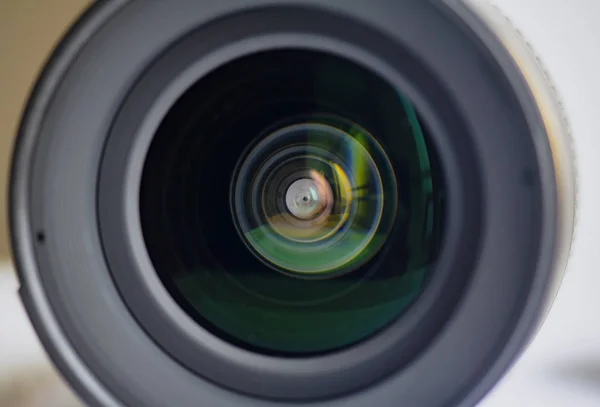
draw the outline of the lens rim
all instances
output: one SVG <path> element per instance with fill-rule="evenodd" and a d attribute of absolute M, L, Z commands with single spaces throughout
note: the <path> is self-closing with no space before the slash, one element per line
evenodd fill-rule
<path fill-rule="evenodd" d="M 11 232 L 24 303 L 43 342 L 62 372 L 91 405 L 170 405 L 175 398 L 181 406 L 194 406 L 200 398 L 210 405 L 272 405 L 218 387 L 184 369 L 156 345 L 130 315 L 108 273 L 97 231 L 95 184 L 104 138 L 123 95 L 161 49 L 210 19 L 222 17 L 227 11 L 246 9 L 243 0 L 212 0 L 176 3 L 156 3 L 110 1 L 98 3 L 74 29 L 51 60 L 28 105 L 15 150 L 11 191 Z M 358 407 L 372 403 L 386 407 L 403 400 L 407 404 L 435 406 L 462 402 L 471 405 L 496 381 L 525 344 L 547 301 L 548 288 L 555 275 L 556 216 L 558 212 L 555 171 L 540 113 L 522 77 L 509 55 L 485 25 L 460 4 L 440 5 L 418 0 L 399 0 L 393 3 L 375 0 L 367 9 L 353 2 L 337 1 L 319 5 L 318 14 L 328 12 L 362 22 L 407 47 L 435 72 L 434 76 L 457 102 L 479 152 L 490 160 L 481 160 L 481 176 L 486 181 L 485 202 L 491 210 L 498 192 L 514 189 L 520 197 L 523 179 L 527 181 L 528 198 L 516 201 L 501 213 L 529 211 L 539 235 L 526 239 L 521 226 L 510 222 L 500 225 L 495 211 L 487 211 L 481 250 L 471 255 L 479 257 L 476 273 L 453 319 L 446 325 L 435 342 L 406 369 L 397 372 L 379 385 L 344 399 L 345 405 Z M 493 135 L 509 137 L 522 136 L 520 141 L 535 151 L 525 159 L 527 173 L 503 173 L 512 157 Z M 497 248 L 490 250 L 491 237 L 509 236 L 505 249 L 513 249 L 522 237 L 530 254 L 529 262 L 516 263 L 514 269 L 500 267 L 508 258 Z M 503 135 L 506 124 L 494 122 L 482 109 L 494 104 L 516 128 Z M 464 331 L 475 326 L 483 327 L 477 347 L 464 348 Z M 477 76 L 459 70 L 467 63 L 486 66 Z M 309 374 L 302 362 L 294 367 L 298 375 Z M 512 297 L 499 299 L 492 294 L 501 289 Z M 467 105 L 482 115 L 463 115 Z M 420 39 L 418 33 L 426 28 L 432 34 Z M 329 405 L 330 401 L 312 401 L 310 405 Z M 172 16 L 156 25 L 157 16 Z M 104 61 L 101 71 L 92 61 Z M 490 311 L 483 320 L 480 309 Z M 435 70 L 442 62 L 446 72 Z M 429 376 L 427 384 L 417 378 Z M 63 151 L 78 151 L 68 157 Z M 494 271 L 506 272 L 500 278 Z"/>

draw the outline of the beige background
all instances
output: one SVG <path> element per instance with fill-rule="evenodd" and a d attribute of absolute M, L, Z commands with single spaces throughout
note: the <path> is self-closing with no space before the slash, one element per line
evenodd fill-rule
<path fill-rule="evenodd" d="M 87 5 L 88 0 L 0 0 L 0 262 L 10 259 L 7 224 L 7 200 L 6 195 L 11 151 L 19 117 L 30 89 L 46 58 L 58 40 L 70 24 Z"/>

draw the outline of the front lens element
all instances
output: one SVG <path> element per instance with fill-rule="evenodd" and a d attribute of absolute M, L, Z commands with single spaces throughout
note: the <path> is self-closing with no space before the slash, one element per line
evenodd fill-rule
<path fill-rule="evenodd" d="M 337 351 L 373 336 L 401 316 L 425 289 L 441 247 L 444 219 L 444 182 L 437 157 L 424 127 L 408 100 L 378 75 L 348 60 L 325 53 L 299 50 L 278 50 L 251 55 L 228 63 L 201 79 L 181 97 L 165 117 L 149 149 L 144 168 L 140 194 L 140 217 L 148 253 L 162 282 L 182 308 L 202 326 L 226 341 L 256 352 L 287 357 L 299 357 Z"/>

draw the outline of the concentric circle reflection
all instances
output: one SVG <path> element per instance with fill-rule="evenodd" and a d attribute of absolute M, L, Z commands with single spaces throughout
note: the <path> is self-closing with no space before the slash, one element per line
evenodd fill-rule
<path fill-rule="evenodd" d="M 284 124 L 255 144 L 240 163 L 232 188 L 233 215 L 239 230 L 250 250 L 275 270 L 292 273 L 306 277 L 336 274 L 353 270 L 376 254 L 385 241 L 396 212 L 396 184 L 392 167 L 382 148 L 367 131 L 340 118 L 323 118 L 313 117 Z M 384 193 L 390 197 L 384 206 Z"/>

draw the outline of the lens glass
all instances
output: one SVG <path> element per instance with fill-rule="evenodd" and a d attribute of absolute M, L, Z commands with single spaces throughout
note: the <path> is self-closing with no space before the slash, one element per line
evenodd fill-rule
<path fill-rule="evenodd" d="M 382 149 L 371 135 L 357 125 L 332 117 L 314 115 L 294 117 L 276 125 L 276 130 L 259 141 L 244 157 L 235 178 L 231 196 L 233 215 L 241 235 L 251 251 L 276 270 L 300 277 L 329 277 L 355 269 L 379 251 L 388 234 L 396 213 L 396 183 L 391 165 Z"/>
<path fill-rule="evenodd" d="M 256 54 L 235 60 L 202 78 L 183 95 L 167 114 L 152 142 L 144 165 L 139 202 L 142 228 L 148 252 L 159 277 L 177 302 L 200 324 L 225 340 L 257 352 L 293 358 L 341 350 L 376 334 L 402 315 L 424 290 L 440 251 L 444 224 L 444 181 L 436 153 L 416 112 L 407 99 L 378 75 L 348 60 L 325 53 L 301 50 L 280 50 Z"/>

